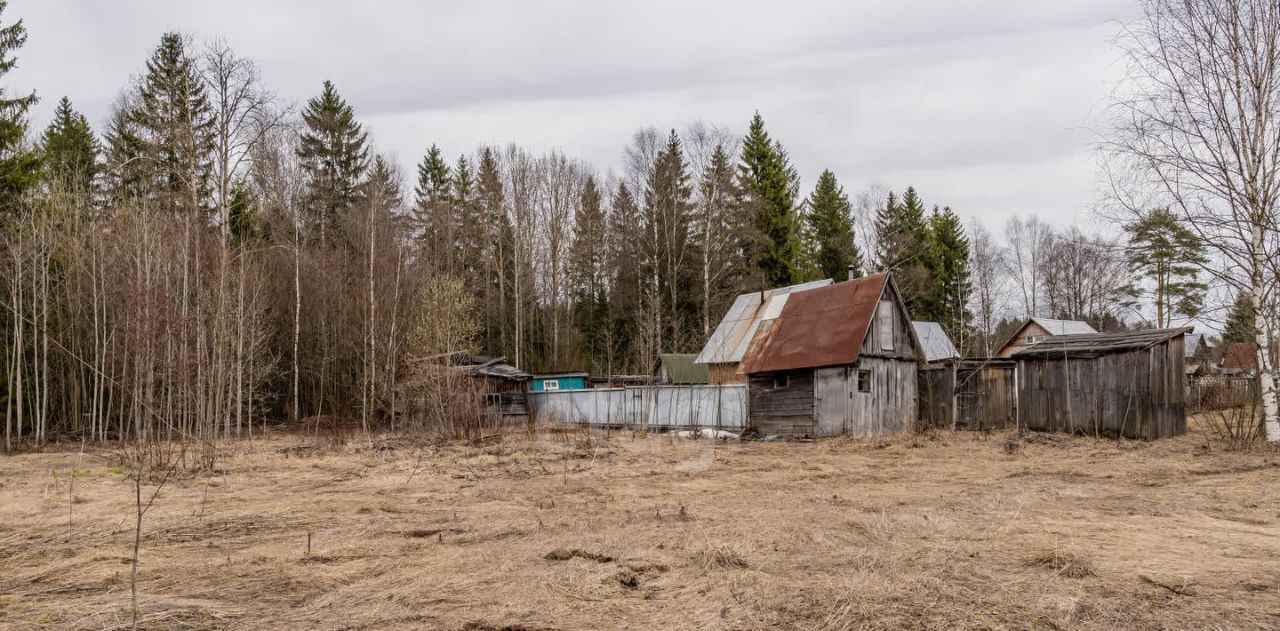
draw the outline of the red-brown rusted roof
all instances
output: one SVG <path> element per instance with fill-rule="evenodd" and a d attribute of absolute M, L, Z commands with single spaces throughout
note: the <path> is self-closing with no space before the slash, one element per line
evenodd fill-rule
<path fill-rule="evenodd" d="M 791 295 L 778 318 L 763 324 L 753 339 L 740 366 L 740 372 L 744 374 L 836 365 L 852 364 L 857 361 L 862 343 L 876 312 L 876 307 L 889 278 L 888 273 L 877 273 L 850 281 L 840 282 Z"/>
<path fill-rule="evenodd" d="M 1257 345 L 1246 342 L 1237 342 L 1228 345 L 1221 362 L 1221 367 L 1225 369 L 1231 369 L 1252 370 L 1256 368 L 1257 362 Z"/>

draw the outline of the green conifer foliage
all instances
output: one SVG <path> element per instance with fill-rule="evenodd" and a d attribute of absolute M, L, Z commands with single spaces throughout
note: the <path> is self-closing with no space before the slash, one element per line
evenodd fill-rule
<path fill-rule="evenodd" d="M 755 218 L 756 227 L 762 241 L 756 264 L 770 286 L 790 285 L 793 281 L 793 264 L 796 254 L 796 223 L 794 217 L 796 198 L 798 194 L 798 177 L 781 145 L 773 141 L 765 130 L 763 117 L 757 112 L 752 119 L 742 143 L 739 180 L 744 199 L 744 205 Z"/>
<path fill-rule="evenodd" d="M 99 170 L 98 157 L 101 148 L 86 118 L 75 110 L 67 97 L 63 97 L 56 108 L 53 120 L 45 130 L 42 141 L 44 176 L 49 183 L 68 188 L 74 193 L 87 197 L 92 193 Z"/>
<path fill-rule="evenodd" d="M 40 162 L 38 154 L 24 144 L 27 128 L 26 113 L 37 100 L 34 93 L 23 96 L 10 97 L 5 90 L 0 89 L 0 219 L 18 214 L 25 205 L 25 195 L 40 179 Z M 0 78 L 16 67 L 15 51 L 25 45 L 27 33 L 22 20 L 0 27 Z M 0 0 L 0 15 L 7 6 L 7 2 Z"/>
<path fill-rule="evenodd" d="M 816 248 L 815 258 L 820 277 L 840 280 L 845 278 L 848 266 L 853 266 L 853 274 L 859 277 L 862 273 L 861 255 L 855 243 L 851 204 L 846 194 L 831 171 L 825 169 L 819 177 L 814 190 L 808 199 L 807 223 L 814 237 Z"/>
<path fill-rule="evenodd" d="M 331 232 L 338 216 L 356 205 L 360 200 L 365 174 L 369 167 L 369 151 L 367 145 L 367 135 L 356 120 L 352 109 L 341 97 L 332 83 L 326 80 L 320 95 L 309 100 L 302 116 L 306 129 L 301 138 L 297 154 L 308 177 L 307 209 L 309 217 L 320 243 L 326 243 L 326 233 Z"/>
<path fill-rule="evenodd" d="M 1156 307 L 1156 326 L 1161 327 L 1169 326 L 1174 315 L 1194 316 L 1201 310 L 1207 285 L 1198 279 L 1198 269 L 1208 261 L 1204 244 L 1197 235 L 1184 225 L 1168 209 L 1158 208 L 1124 228 L 1129 236 L 1129 263 L 1132 270 L 1153 283 L 1153 300 Z"/>

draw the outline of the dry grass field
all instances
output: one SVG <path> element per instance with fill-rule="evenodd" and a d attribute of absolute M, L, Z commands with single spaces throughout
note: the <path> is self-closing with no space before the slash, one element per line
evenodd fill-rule
<path fill-rule="evenodd" d="M 1280 452 L 1265 448 L 1248 453 L 1212 450 L 1200 433 L 1155 444 L 1061 436 L 937 432 L 882 441 L 835 439 L 809 443 L 753 442 L 730 444 L 657 435 L 545 430 L 512 432 L 471 444 L 431 445 L 394 438 L 341 440 L 282 434 L 264 441 L 223 445 L 224 457 L 212 475 L 182 475 L 169 481 L 145 517 L 139 571 L 140 629 L 813 629 L 1280 629 Z M 133 488 L 109 451 L 69 451 L 0 457 L 0 627 L 11 629 L 129 629 Z"/>

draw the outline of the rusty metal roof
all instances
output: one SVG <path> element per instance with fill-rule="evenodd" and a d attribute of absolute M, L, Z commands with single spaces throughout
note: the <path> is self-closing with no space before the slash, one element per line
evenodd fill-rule
<path fill-rule="evenodd" d="M 888 273 L 878 273 L 860 278 L 794 294 L 787 301 L 778 318 L 763 323 L 753 339 L 738 371 L 745 374 L 856 363 L 863 340 L 876 313 L 876 307 L 889 279 Z"/>
<path fill-rule="evenodd" d="M 695 361 L 700 364 L 738 363 L 742 360 L 752 339 L 763 322 L 777 317 L 789 295 L 831 285 L 833 280 L 826 279 L 769 290 L 746 293 L 738 296 L 705 345 Z"/>

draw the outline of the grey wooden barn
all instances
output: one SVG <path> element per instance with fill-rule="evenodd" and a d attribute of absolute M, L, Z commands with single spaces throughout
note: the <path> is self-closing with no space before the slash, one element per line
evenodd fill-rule
<path fill-rule="evenodd" d="M 764 321 L 752 339 L 739 369 L 748 377 L 748 428 L 760 434 L 814 437 L 842 434 L 881 435 L 911 430 L 917 418 L 917 373 L 922 356 L 921 347 L 895 284 L 885 272 L 792 294 L 775 319 Z"/>
<path fill-rule="evenodd" d="M 1059 335 L 1027 347 L 1011 356 L 1018 362 L 1018 423 L 1030 429 L 1101 435 L 1114 435 L 1147 440 L 1180 435 L 1186 432 L 1184 337 L 1191 327 L 1112 333 Z"/>

